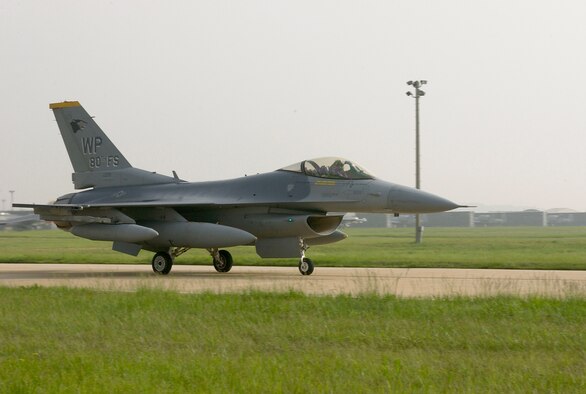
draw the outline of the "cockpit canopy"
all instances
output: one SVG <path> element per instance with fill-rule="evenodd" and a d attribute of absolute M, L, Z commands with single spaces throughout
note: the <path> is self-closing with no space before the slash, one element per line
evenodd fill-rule
<path fill-rule="evenodd" d="M 351 161 L 337 157 L 325 157 L 311 160 L 307 160 L 279 169 L 285 171 L 296 172 L 315 177 L 331 179 L 347 179 L 351 180 L 360 179 L 373 179 L 374 177 L 361 167 Z"/>

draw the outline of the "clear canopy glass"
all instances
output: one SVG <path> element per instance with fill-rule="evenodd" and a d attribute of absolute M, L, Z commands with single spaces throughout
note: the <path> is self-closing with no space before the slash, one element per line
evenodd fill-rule
<path fill-rule="evenodd" d="M 363 168 L 356 164 L 348 160 L 337 157 L 326 157 L 309 160 L 306 160 L 280 169 L 279 170 L 302 173 L 311 176 L 322 178 L 333 179 L 371 179 L 375 178 Z"/>

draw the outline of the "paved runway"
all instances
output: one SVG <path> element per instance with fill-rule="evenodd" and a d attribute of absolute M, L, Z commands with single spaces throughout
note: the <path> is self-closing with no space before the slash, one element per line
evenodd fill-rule
<path fill-rule="evenodd" d="M 109 264 L 0 264 L 0 286 L 61 286 L 119 291 L 133 291 L 140 288 L 164 289 L 190 293 L 204 292 L 227 293 L 257 290 L 277 292 L 298 291 L 308 294 L 326 295 L 347 294 L 356 295 L 364 293 L 390 294 L 402 297 L 437 297 L 462 295 L 477 296 L 487 296 L 499 294 L 526 295 L 539 295 L 559 297 L 586 295 L 586 271 L 479 270 L 475 269 L 410 269 L 388 268 L 335 268 L 317 267 L 312 276 L 301 276 L 296 267 L 253 267 L 235 266 L 229 274 L 218 273 L 210 266 L 175 266 L 168 276 L 154 275 L 149 265 Z"/>

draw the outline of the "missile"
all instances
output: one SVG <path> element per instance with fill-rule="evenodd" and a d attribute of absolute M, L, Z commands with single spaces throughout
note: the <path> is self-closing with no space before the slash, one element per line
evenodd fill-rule
<path fill-rule="evenodd" d="M 77 236 L 91 240 L 114 241 L 133 243 L 143 242 L 154 238 L 159 234 L 151 228 L 146 227 L 135 224 L 111 224 L 91 223 L 89 224 L 85 224 L 77 225 L 71 228 L 71 233 Z"/>
<path fill-rule="evenodd" d="M 163 247 L 181 246 L 195 248 L 214 248 L 253 244 L 256 240 L 256 237 L 250 233 L 240 229 L 223 225 L 201 222 L 150 222 L 141 222 L 142 225 L 153 229 L 159 234 L 147 244 L 159 247 Z"/>

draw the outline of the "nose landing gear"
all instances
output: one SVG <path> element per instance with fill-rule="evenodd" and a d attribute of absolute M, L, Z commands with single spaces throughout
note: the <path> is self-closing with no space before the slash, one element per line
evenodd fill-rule
<path fill-rule="evenodd" d="M 302 238 L 299 239 L 301 254 L 301 256 L 298 267 L 301 274 L 305 276 L 312 274 L 314 270 L 314 266 L 313 261 L 309 258 L 305 257 L 305 252 L 309 247 Z"/>
<path fill-rule="evenodd" d="M 301 274 L 304 275 L 310 275 L 313 273 L 314 269 L 314 265 L 311 259 L 306 257 L 302 257 L 300 260 L 299 265 L 298 267 Z"/>

